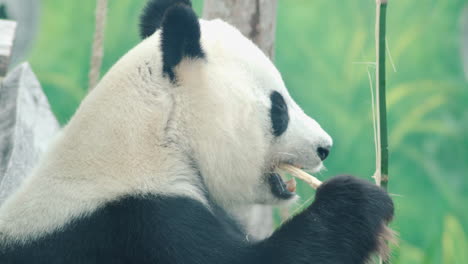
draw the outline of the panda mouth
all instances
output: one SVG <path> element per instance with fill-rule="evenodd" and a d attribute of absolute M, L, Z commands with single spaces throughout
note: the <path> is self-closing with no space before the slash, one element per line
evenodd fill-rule
<path fill-rule="evenodd" d="M 270 173 L 268 173 L 268 180 L 272 192 L 277 198 L 284 199 L 289 199 L 295 197 L 296 186 L 296 182 L 294 178 L 285 181 L 283 177 L 286 177 L 286 175 L 290 175 L 299 179 L 307 183 L 310 187 L 314 189 L 318 189 L 322 183 L 321 181 L 312 175 L 305 171 L 303 167 L 289 163 L 281 163 Z M 321 164 L 312 170 L 316 172 L 324 168 Z M 279 171 L 287 173 L 283 176 L 275 171 Z"/>
<path fill-rule="evenodd" d="M 271 191 L 276 198 L 287 200 L 285 199 L 290 199 L 296 196 L 296 190 L 297 184 L 295 178 L 287 179 L 289 180 L 284 180 L 285 175 L 283 173 L 283 176 L 279 173 L 277 168 L 271 171 L 274 171 L 269 173 L 268 174 L 267 179 L 270 186 Z M 294 165 L 293 166 L 298 169 L 302 169 L 302 167 Z M 290 165 L 289 163 L 286 164 Z"/>
<path fill-rule="evenodd" d="M 285 181 L 283 180 L 279 173 L 273 172 L 268 174 L 268 181 L 270 185 L 271 191 L 275 197 L 282 199 L 290 199 L 296 196 L 296 182 L 294 178 L 290 179 L 291 180 Z"/>

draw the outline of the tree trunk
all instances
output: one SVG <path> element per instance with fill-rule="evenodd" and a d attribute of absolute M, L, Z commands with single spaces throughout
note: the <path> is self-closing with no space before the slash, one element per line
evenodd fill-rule
<path fill-rule="evenodd" d="M 239 29 L 244 35 L 250 39 L 265 52 L 266 55 L 273 59 L 274 55 L 274 46 L 276 23 L 277 0 L 204 0 L 203 18 L 210 19 L 220 18 Z"/>
<path fill-rule="evenodd" d="M 204 0 L 203 18 L 208 19 L 212 19 L 219 18 L 229 23 L 239 29 L 243 34 L 254 42 L 272 60 L 274 56 L 274 46 L 276 23 L 277 0 Z M 272 206 L 256 205 L 252 207 L 241 208 L 232 213 L 243 224 L 251 239 L 256 240 L 262 239 L 269 236 L 272 232 L 274 227 L 273 220 L 273 210 Z"/>

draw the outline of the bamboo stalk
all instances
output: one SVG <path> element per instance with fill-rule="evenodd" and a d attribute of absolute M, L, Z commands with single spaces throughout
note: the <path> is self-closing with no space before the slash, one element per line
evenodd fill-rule
<path fill-rule="evenodd" d="M 386 51 L 386 20 L 387 0 L 376 0 L 377 3 L 376 8 L 376 73 L 376 107 L 377 129 L 377 143 L 378 147 L 377 158 L 376 179 L 376 183 L 386 189 L 388 186 L 388 145 L 387 122 L 386 99 L 386 57 L 385 59 Z"/>
<path fill-rule="evenodd" d="M 386 190 L 388 186 L 388 151 L 387 116 L 386 91 L 386 77 L 385 73 L 386 67 L 385 68 L 386 40 L 387 4 L 387 0 L 377 0 L 376 17 L 376 36 L 377 74 L 376 78 L 377 116 L 378 116 L 377 129 L 378 133 L 379 153 L 378 152 L 380 164 L 379 168 L 380 180 L 379 185 Z"/>
<path fill-rule="evenodd" d="M 377 120 L 376 124 L 377 136 L 376 171 L 375 176 L 376 184 L 387 190 L 389 178 L 388 173 L 389 162 L 388 155 L 388 137 L 387 120 L 386 97 L 386 20 L 388 0 L 376 0 L 376 22 L 375 26 L 376 48 L 376 99 L 375 97 L 376 105 L 376 112 L 375 117 Z M 378 262 L 379 263 L 386 263 L 380 256 Z"/>

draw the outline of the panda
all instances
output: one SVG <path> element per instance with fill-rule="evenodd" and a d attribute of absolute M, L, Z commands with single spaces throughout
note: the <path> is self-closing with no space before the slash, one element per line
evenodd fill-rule
<path fill-rule="evenodd" d="M 199 263 L 209 264 L 300 263 L 365 263 L 375 254 L 384 254 L 388 249 L 384 239 L 390 235 L 387 225 L 393 217 L 394 209 L 392 201 L 386 192 L 369 182 L 350 176 L 337 176 L 326 181 L 317 190 L 314 202 L 302 212 L 294 216 L 265 239 L 248 240 L 245 225 L 234 212 L 257 205 L 285 205 L 297 199 L 293 182 L 285 180 L 277 171 L 279 164 L 288 164 L 313 172 L 320 171 L 332 145 L 332 139 L 316 121 L 306 115 L 290 96 L 277 69 L 261 51 L 235 28 L 220 20 L 198 20 L 189 0 L 155 0 L 148 3 L 141 17 L 141 33 L 143 40 L 120 59 L 86 97 L 73 117 L 53 142 L 35 170 L 22 185 L 0 208 L 0 263 L 56 264 Z"/>

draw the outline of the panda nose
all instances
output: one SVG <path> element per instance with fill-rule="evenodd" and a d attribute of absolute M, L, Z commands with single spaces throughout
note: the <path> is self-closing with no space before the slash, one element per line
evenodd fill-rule
<path fill-rule="evenodd" d="M 330 151 L 330 147 L 320 147 L 317 149 L 317 153 L 319 157 L 322 161 L 325 160 L 328 156 Z"/>

